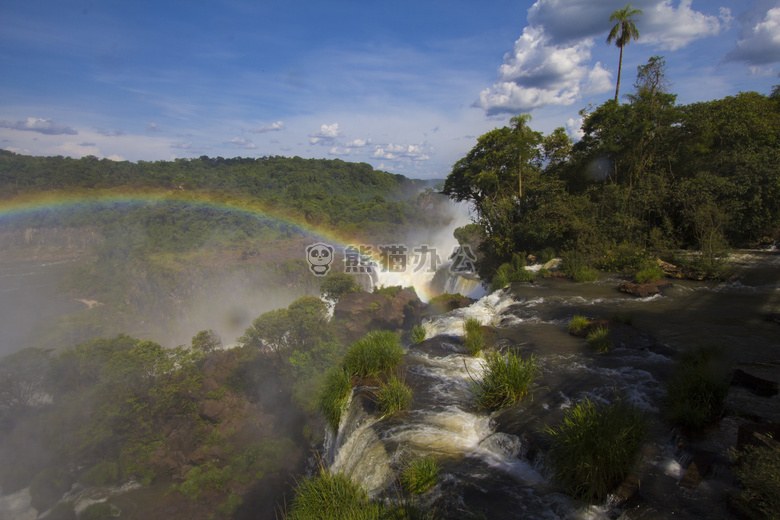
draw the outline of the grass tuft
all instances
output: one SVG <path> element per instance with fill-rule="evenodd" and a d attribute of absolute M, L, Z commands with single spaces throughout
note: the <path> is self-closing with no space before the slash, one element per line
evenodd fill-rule
<path fill-rule="evenodd" d="M 557 427 L 548 427 L 545 431 L 552 443 L 547 455 L 556 479 L 576 498 L 589 501 L 602 501 L 625 477 L 631 469 L 643 441 L 646 424 L 645 416 L 628 403 L 617 401 L 610 405 L 597 403 L 586 399 L 569 410 Z"/>
<path fill-rule="evenodd" d="M 481 352 L 485 345 L 485 339 L 481 324 L 478 319 L 471 317 L 464 322 L 464 331 L 465 335 L 464 340 L 464 345 L 471 356 L 476 356 Z"/>
<path fill-rule="evenodd" d="M 585 330 L 589 327 L 590 323 L 589 319 L 583 316 L 579 315 L 575 315 L 569 323 L 568 328 L 569 333 L 576 334 L 583 334 Z"/>
<path fill-rule="evenodd" d="M 415 325 L 412 330 L 411 337 L 413 344 L 417 344 L 425 341 L 426 337 L 426 331 L 424 327 L 420 325 Z"/>
<path fill-rule="evenodd" d="M 346 352 L 343 364 L 344 370 L 351 376 L 374 377 L 384 372 L 391 371 L 399 365 L 403 358 L 403 350 L 397 336 L 391 331 L 382 330 L 371 332 L 361 339 L 353 343 Z"/>
<path fill-rule="evenodd" d="M 471 381 L 471 390 L 479 407 L 492 410 L 512 405 L 522 400 L 530 391 L 530 387 L 540 374 L 536 358 L 532 356 L 524 360 L 517 355 L 511 352 L 505 356 L 493 351 L 486 356 L 486 370 L 482 379 Z"/>
<path fill-rule="evenodd" d="M 401 482 L 405 490 L 413 494 L 424 494 L 438 482 L 440 469 L 438 465 L 434 459 L 430 457 L 416 459 L 407 465 L 402 472 L 401 477 Z"/>
<path fill-rule="evenodd" d="M 388 416 L 398 412 L 409 408 L 412 400 L 412 390 L 402 381 L 395 376 L 391 376 L 388 381 L 382 384 L 376 394 L 376 401 L 378 406 L 382 412 L 383 416 Z"/>
<path fill-rule="evenodd" d="M 340 422 L 341 416 L 345 409 L 351 392 L 350 376 L 345 370 L 337 369 L 332 371 L 326 376 L 318 397 L 318 407 L 333 431 L 337 431 Z"/>
<path fill-rule="evenodd" d="M 640 266 L 639 270 L 634 275 L 634 281 L 639 284 L 653 283 L 662 280 L 665 275 L 663 271 L 657 262 L 658 261 L 648 260 Z"/>
<path fill-rule="evenodd" d="M 596 351 L 604 353 L 609 352 L 615 347 L 611 339 L 609 328 L 603 326 L 599 326 L 588 332 L 586 339 L 587 344 L 596 350 Z"/>
<path fill-rule="evenodd" d="M 728 367 L 721 348 L 703 348 L 683 355 L 675 368 L 672 376 L 665 385 L 667 394 L 664 400 L 664 413 L 668 421 L 689 433 L 697 433 L 715 422 L 722 416 L 725 406 L 725 401 L 729 390 Z"/>

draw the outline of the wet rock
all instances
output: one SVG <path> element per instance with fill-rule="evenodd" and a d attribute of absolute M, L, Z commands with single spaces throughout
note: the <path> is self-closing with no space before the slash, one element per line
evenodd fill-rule
<path fill-rule="evenodd" d="M 667 277 L 681 279 L 685 277 L 685 274 L 682 269 L 670 263 L 663 261 L 659 259 L 658 264 L 661 269 Z"/>
<path fill-rule="evenodd" d="M 749 445 L 753 445 L 761 447 L 772 447 L 775 449 L 780 449 L 780 441 L 774 440 L 780 438 L 780 424 L 776 423 L 764 423 L 760 424 L 752 423 L 744 423 L 739 426 L 737 437 L 737 449 L 741 450 Z"/>
<path fill-rule="evenodd" d="M 647 297 L 662 294 L 663 289 L 670 287 L 671 283 L 667 281 L 663 281 L 641 284 L 626 281 L 621 283 L 619 287 L 620 292 L 639 297 Z"/>
<path fill-rule="evenodd" d="M 353 341 L 365 336 L 369 331 L 382 329 L 395 331 L 410 327 L 418 323 L 426 311 L 426 306 L 419 299 L 415 292 L 407 289 L 401 289 L 394 295 L 362 292 L 346 294 L 340 298 L 334 309 L 333 321 L 347 339 Z"/>
<path fill-rule="evenodd" d="M 70 490 L 72 485 L 75 481 L 74 477 L 67 471 L 59 468 L 51 468 L 43 471 L 34 477 L 30 485 L 31 506 L 40 513 L 47 510 L 56 504 L 62 497 L 64 493 Z"/>
<path fill-rule="evenodd" d="M 698 468 L 698 466 L 695 461 L 692 461 L 681 478 L 679 485 L 680 487 L 684 487 L 688 489 L 696 489 L 699 485 L 703 479 L 702 475 Z"/>
<path fill-rule="evenodd" d="M 770 397 L 778 394 L 778 382 L 773 380 L 763 379 L 748 373 L 740 369 L 736 369 L 731 380 L 731 385 L 740 386 L 748 389 L 756 395 L 764 397 Z"/>
<path fill-rule="evenodd" d="M 429 305 L 433 313 L 438 314 L 444 314 L 451 311 L 468 306 L 474 303 L 477 300 L 458 294 L 443 294 L 432 299 L 429 303 Z"/>

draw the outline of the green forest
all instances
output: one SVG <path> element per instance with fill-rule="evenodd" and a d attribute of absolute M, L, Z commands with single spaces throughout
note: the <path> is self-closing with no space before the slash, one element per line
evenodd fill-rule
<path fill-rule="evenodd" d="M 612 100 L 581 111 L 583 137 L 574 144 L 562 126 L 546 136 L 529 128 L 529 115 L 513 117 L 510 125 L 483 134 L 468 154 L 457 162 L 445 182 L 443 192 L 455 200 L 472 202 L 476 213 L 476 230 L 482 235 L 480 273 L 487 280 L 518 252 L 534 253 L 539 257 L 561 255 L 572 264 L 613 271 L 631 267 L 649 254 L 669 255 L 682 249 L 699 252 L 690 261 L 707 276 L 718 276 L 720 259 L 728 248 L 770 244 L 780 236 L 780 87 L 769 96 L 750 91 L 714 101 L 678 105 L 665 77 L 665 60 L 657 55 L 638 68 L 636 82 L 626 104 Z"/>

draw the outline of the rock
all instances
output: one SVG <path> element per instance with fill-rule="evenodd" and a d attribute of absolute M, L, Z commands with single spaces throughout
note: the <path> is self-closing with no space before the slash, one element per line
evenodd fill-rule
<path fill-rule="evenodd" d="M 425 310 L 425 306 L 412 290 L 402 289 L 393 296 L 386 294 L 361 292 L 345 294 L 339 300 L 334 309 L 333 322 L 341 329 L 344 336 L 351 341 L 357 340 L 372 330 L 383 329 L 396 331 L 404 328 L 408 328 L 419 322 L 419 318 Z"/>
<path fill-rule="evenodd" d="M 226 413 L 226 403 L 222 400 L 217 400 L 207 399 L 202 402 L 200 411 L 199 413 L 200 417 L 214 423 L 221 421 L 224 417 Z"/>
<path fill-rule="evenodd" d="M 444 314 L 451 311 L 468 306 L 474 303 L 477 300 L 458 294 L 443 294 L 430 300 L 429 305 L 433 313 L 438 314 Z"/>
<path fill-rule="evenodd" d="M 703 479 L 701 474 L 695 461 L 692 461 L 681 478 L 678 484 L 680 487 L 684 487 L 690 489 L 696 489 Z"/>
<path fill-rule="evenodd" d="M 39 513 L 46 511 L 57 503 L 62 497 L 64 493 L 70 490 L 75 478 L 67 471 L 60 468 L 49 468 L 36 475 L 31 482 L 30 486 L 31 506 L 36 509 Z"/>
<path fill-rule="evenodd" d="M 731 380 L 731 385 L 741 386 L 746 388 L 756 395 L 764 397 L 770 397 L 778 394 L 778 382 L 757 377 L 746 372 L 740 369 L 736 369 Z"/>
<path fill-rule="evenodd" d="M 662 290 L 671 286 L 671 282 L 663 281 L 641 284 L 625 281 L 620 284 L 619 291 L 639 297 L 647 297 L 662 294 Z"/>
<path fill-rule="evenodd" d="M 670 263 L 663 261 L 659 259 L 658 264 L 661 269 L 667 277 L 681 279 L 685 277 L 685 275 L 682 269 Z"/>
<path fill-rule="evenodd" d="M 762 447 L 773 447 L 780 450 L 780 442 L 774 439 L 780 438 L 780 424 L 776 423 L 763 423 L 759 424 L 753 423 L 740 424 L 737 435 L 737 450 L 742 450 L 749 445 L 754 445 Z"/>
<path fill-rule="evenodd" d="M 562 262 L 562 258 L 553 258 L 547 262 L 541 267 L 549 271 L 555 270 L 559 267 Z"/>

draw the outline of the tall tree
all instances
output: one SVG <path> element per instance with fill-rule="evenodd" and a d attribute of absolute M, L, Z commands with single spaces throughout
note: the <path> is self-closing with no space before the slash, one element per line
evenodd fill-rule
<path fill-rule="evenodd" d="M 642 14 L 641 9 L 633 9 L 631 4 L 627 4 L 625 8 L 613 12 L 610 17 L 610 22 L 616 22 L 609 34 L 607 40 L 608 45 L 614 40 L 616 45 L 620 50 L 619 66 L 615 96 L 615 101 L 618 101 L 622 67 L 623 49 L 630 41 L 639 39 L 639 32 L 634 23 L 635 17 Z"/>

